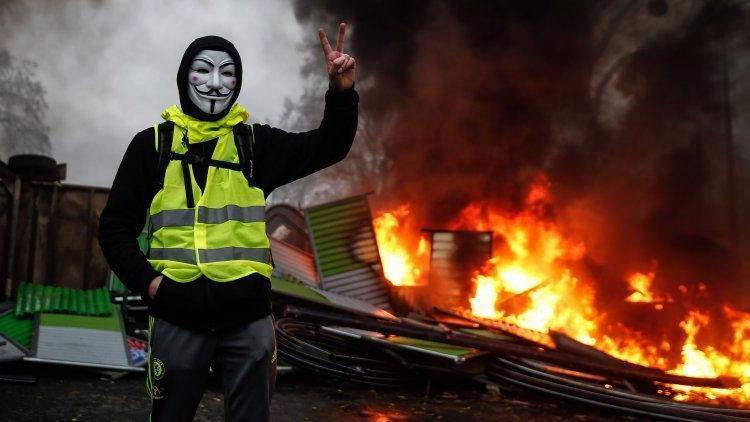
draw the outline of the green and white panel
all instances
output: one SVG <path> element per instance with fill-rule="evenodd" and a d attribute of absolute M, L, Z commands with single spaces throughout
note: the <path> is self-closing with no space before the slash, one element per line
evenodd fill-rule
<path fill-rule="evenodd" d="M 383 276 L 380 257 L 372 223 L 372 217 L 366 194 L 308 208 L 305 213 L 315 256 L 315 260 L 321 281 L 320 285 L 322 289 L 360 299 L 387 310 L 391 309 L 389 286 Z"/>

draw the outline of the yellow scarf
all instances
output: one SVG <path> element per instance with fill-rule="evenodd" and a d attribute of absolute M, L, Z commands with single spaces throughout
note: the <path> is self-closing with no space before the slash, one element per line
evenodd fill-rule
<path fill-rule="evenodd" d="M 232 107 L 227 115 L 216 121 L 202 121 L 194 118 L 183 113 L 179 106 L 173 105 L 163 111 L 161 115 L 164 120 L 174 122 L 176 128 L 184 133 L 187 132 L 189 144 L 198 143 L 219 137 L 224 135 L 231 131 L 234 125 L 249 120 L 250 114 L 242 105 L 235 103 Z"/>

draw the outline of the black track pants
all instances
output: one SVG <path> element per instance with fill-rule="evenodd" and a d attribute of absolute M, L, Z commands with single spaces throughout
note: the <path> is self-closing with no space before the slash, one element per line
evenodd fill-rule
<path fill-rule="evenodd" d="M 273 320 L 270 315 L 221 333 L 206 333 L 189 330 L 150 316 L 149 339 L 150 346 L 148 364 L 147 389 L 152 399 L 151 421 L 157 422 L 192 421 L 204 390 L 212 361 L 220 376 L 224 397 L 226 421 L 270 421 L 270 410 L 271 396 L 275 379 L 276 355 Z"/>

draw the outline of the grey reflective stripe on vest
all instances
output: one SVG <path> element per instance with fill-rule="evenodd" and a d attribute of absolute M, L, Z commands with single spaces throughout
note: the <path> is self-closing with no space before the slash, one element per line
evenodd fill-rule
<path fill-rule="evenodd" d="M 236 260 L 245 260 L 268 263 L 270 259 L 270 252 L 268 248 L 254 248 L 232 247 L 223 247 L 225 248 L 205 249 L 199 250 L 199 258 L 202 263 L 206 263 Z"/>
<path fill-rule="evenodd" d="M 182 226 L 192 226 L 194 222 L 194 209 L 174 209 L 172 210 L 164 210 L 150 217 L 153 227 L 153 231 L 163 227 Z"/>
<path fill-rule="evenodd" d="M 167 260 L 181 262 L 185 263 L 196 264 L 195 252 L 193 249 L 179 248 L 150 248 L 149 253 L 149 259 L 160 260 Z"/>
<path fill-rule="evenodd" d="M 228 205 L 221 208 L 210 208 L 201 206 L 198 210 L 198 223 L 219 224 L 230 220 L 244 222 L 261 222 L 265 221 L 265 206 L 252 206 L 242 207 L 235 205 Z"/>

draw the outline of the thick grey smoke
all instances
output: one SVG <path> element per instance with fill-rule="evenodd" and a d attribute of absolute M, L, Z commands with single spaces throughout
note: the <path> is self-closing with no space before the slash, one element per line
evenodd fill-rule
<path fill-rule="evenodd" d="M 303 93 L 303 78 L 299 72 L 304 56 L 298 47 L 304 38 L 318 39 L 316 33 L 303 30 L 297 22 L 287 1 L 235 1 L 211 2 L 188 0 L 161 1 L 133 0 L 90 1 L 58 0 L 26 1 L 17 0 L 0 4 L 0 26 L 4 30 L 0 45 L 19 58 L 37 62 L 37 78 L 47 91 L 46 100 L 49 105 L 47 120 L 53 155 L 59 161 L 68 163 L 68 182 L 109 187 L 125 148 L 135 133 L 159 122 L 162 109 L 178 102 L 174 79 L 183 50 L 196 37 L 209 34 L 221 35 L 234 42 L 242 56 L 245 71 L 243 89 L 239 99 L 250 111 L 255 122 L 278 121 L 288 97 L 296 98 Z"/>
<path fill-rule="evenodd" d="M 749 250 L 740 245 L 748 238 L 748 163 L 747 132 L 748 87 L 747 8 L 733 1 L 464 1 L 425 1 L 393 2 L 328 0 L 315 2 L 296 1 L 296 16 L 312 25 L 344 19 L 354 27 L 349 46 L 360 64 L 362 119 L 377 130 L 372 138 L 359 138 L 354 149 L 377 144 L 385 157 L 370 175 L 378 208 L 390 208 L 407 201 L 427 228 L 444 226 L 467 204 L 476 201 L 510 210 L 523 205 L 523 196 L 539 170 L 548 175 L 557 201 L 548 215 L 588 245 L 587 268 L 580 269 L 601 283 L 600 307 L 614 311 L 627 294 L 624 276 L 636 270 L 649 271 L 657 262 L 657 288 L 679 296 L 678 284 L 697 289 L 700 282 L 708 284 L 711 304 L 746 305 Z M 361 168 L 362 160 L 350 160 L 350 167 Z"/>
<path fill-rule="evenodd" d="M 50 148 L 48 133 L 49 129 L 45 123 L 45 114 L 47 110 L 44 87 L 36 80 L 35 64 L 27 60 L 21 61 L 14 57 L 6 50 L 0 48 L 0 140 L 0 158 L 27 152 L 48 153 Z"/>

